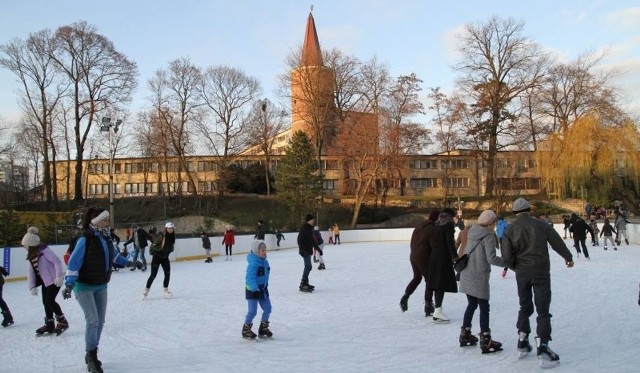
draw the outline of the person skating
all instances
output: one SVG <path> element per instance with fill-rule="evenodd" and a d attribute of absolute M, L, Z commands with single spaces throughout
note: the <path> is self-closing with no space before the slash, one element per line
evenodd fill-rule
<path fill-rule="evenodd" d="M 205 231 L 202 231 L 201 234 L 202 244 L 204 251 L 205 249 L 206 256 L 205 263 L 210 263 L 212 262 L 211 249 L 211 242 L 208 236 Z"/>
<path fill-rule="evenodd" d="M 530 216 L 531 206 L 525 198 L 519 198 L 514 201 L 512 210 L 516 216 L 515 221 L 505 230 L 502 242 L 503 246 L 502 257 L 507 264 L 516 274 L 516 278 L 520 308 L 517 321 L 518 337 L 517 348 L 523 358 L 533 349 L 528 339 L 531 330 L 529 317 L 534 313 L 534 303 L 537 314 L 537 334 L 536 341 L 538 358 L 540 366 L 544 368 L 557 366 L 560 360 L 558 355 L 550 349 L 548 344 L 551 340 L 551 316 L 549 312 L 551 297 L 550 264 L 548 245 L 564 259 L 568 269 L 574 266 L 572 255 L 563 240 L 553 227 Z"/>
<path fill-rule="evenodd" d="M 442 306 L 445 292 L 457 293 L 457 285 L 453 265 L 453 260 L 458 258 L 455 247 L 454 233 L 455 229 L 453 219 L 455 212 L 452 208 L 445 208 L 439 215 L 436 224 L 436 231 L 430 238 L 430 243 L 432 250 L 429 266 L 427 283 L 429 288 L 434 291 L 435 309 L 432 316 L 434 322 L 439 323 L 446 323 L 450 321 L 449 317 L 444 313 Z"/>
<path fill-rule="evenodd" d="M 626 244 L 629 245 L 628 235 L 626 227 L 627 221 L 623 212 L 617 212 L 614 223 L 616 231 L 616 242 L 619 247 L 621 244 L 622 238 L 624 238 Z"/>
<path fill-rule="evenodd" d="M 242 330 L 242 337 L 248 339 L 253 339 L 257 336 L 264 338 L 271 338 L 273 335 L 269 328 L 269 320 L 272 308 L 268 288 L 270 270 L 270 266 L 267 257 L 267 249 L 266 244 L 261 240 L 251 242 L 251 250 L 247 255 L 247 264 L 245 280 L 245 297 L 247 301 L 247 312 Z M 262 310 L 261 320 L 257 335 L 252 331 L 253 321 L 257 313 L 258 304 Z"/>
<path fill-rule="evenodd" d="M 28 286 L 32 295 L 38 296 L 38 287 L 42 286 L 42 301 L 45 312 L 45 324 L 35 331 L 38 336 L 47 333 L 53 333 L 60 334 L 69 327 L 68 322 L 65 317 L 60 306 L 55 300 L 63 284 L 64 273 L 61 261 L 54 252 L 45 245 L 40 245 L 40 240 L 37 227 L 29 227 L 21 242 L 23 246 L 27 251 L 27 272 Z"/>
<path fill-rule="evenodd" d="M 340 240 L 340 229 L 337 223 L 334 223 L 333 226 L 333 231 L 334 239 L 333 243 L 334 245 L 336 244 L 340 245 L 341 241 Z"/>
<path fill-rule="evenodd" d="M 2 327 L 6 327 L 14 324 L 13 318 L 9 308 L 7 304 L 3 298 L 3 288 L 5 281 L 4 277 L 9 276 L 9 274 L 4 267 L 0 266 L 0 308 L 3 318 L 2 324 L 1 322 Z"/>
<path fill-rule="evenodd" d="M 618 250 L 617 249 L 616 243 L 613 238 L 613 234 L 617 234 L 615 229 L 607 218 L 606 219 L 605 217 L 604 222 L 602 229 L 600 233 L 601 238 L 604 234 L 603 245 L 604 245 L 603 249 L 607 251 L 607 242 L 610 242 L 614 250 Z"/>
<path fill-rule="evenodd" d="M 301 281 L 298 289 L 303 292 L 312 292 L 315 288 L 314 286 L 309 284 L 309 275 L 312 269 L 311 256 L 316 245 L 313 234 L 315 222 L 315 217 L 308 213 L 305 217 L 305 221 L 301 226 L 297 238 L 297 242 L 299 249 L 299 254 L 303 259 L 304 267 Z"/>
<path fill-rule="evenodd" d="M 133 224 L 131 228 L 132 228 L 132 233 L 130 236 L 129 240 L 126 241 L 124 245 L 125 249 L 127 248 L 127 245 L 133 243 L 134 249 L 132 260 L 136 265 L 131 267 L 130 271 L 134 271 L 139 268 L 142 271 L 146 271 L 147 267 L 147 263 L 145 255 L 145 251 L 147 246 L 150 239 L 150 234 L 146 232 L 143 228 Z M 138 258 L 142 260 L 141 267 L 138 263 Z"/>
<path fill-rule="evenodd" d="M 580 256 L 581 251 L 580 247 L 582 247 L 582 252 L 584 253 L 584 257 L 589 260 L 590 258 L 588 250 L 586 244 L 587 232 L 590 232 L 592 237 L 594 233 L 593 231 L 586 222 L 575 214 L 571 214 L 571 221 L 570 232 L 573 234 L 574 246 L 576 248 L 578 257 Z"/>
<path fill-rule="evenodd" d="M 105 320 L 108 297 L 108 285 L 111 275 L 111 270 L 114 264 L 131 267 L 133 263 L 120 255 L 109 238 L 110 216 L 107 210 L 92 207 L 87 209 L 82 220 L 83 234 L 78 239 L 69 260 L 67 272 L 64 279 L 65 287 L 63 294 L 63 299 L 69 299 L 73 292 L 84 314 L 86 323 L 84 336 L 85 340 L 85 361 L 88 371 L 94 373 L 102 373 L 102 363 L 97 356 L 99 344 Z"/>
<path fill-rule="evenodd" d="M 592 232 L 592 246 L 599 246 L 599 241 L 598 237 L 600 232 L 600 230 L 595 219 L 592 218 L 590 221 L 589 226 L 591 228 Z"/>
<path fill-rule="evenodd" d="M 143 300 L 147 298 L 151 285 L 152 285 L 159 270 L 159 267 L 162 266 L 164 277 L 163 282 L 164 298 L 172 298 L 173 296 L 168 287 L 170 282 L 171 267 L 170 263 L 169 256 L 174 250 L 176 236 L 175 235 L 175 225 L 171 222 L 167 222 L 164 227 L 164 231 L 155 235 L 150 250 L 152 257 L 151 268 L 151 272 L 143 292 Z"/>
<path fill-rule="evenodd" d="M 316 246 L 314 252 L 314 261 L 320 263 L 318 266 L 318 270 L 326 270 L 325 264 L 323 258 L 323 254 L 324 242 L 320 231 L 318 226 L 315 225 L 313 235 L 314 233 L 314 238 Z"/>
<path fill-rule="evenodd" d="M 225 232 L 223 236 L 222 244 L 225 245 L 225 261 L 229 261 L 232 260 L 232 252 L 233 246 L 235 243 L 235 235 L 234 231 L 232 227 L 228 227 Z"/>
<path fill-rule="evenodd" d="M 276 241 L 277 247 L 276 251 L 277 250 L 280 248 L 280 242 L 283 240 L 285 240 L 285 237 L 279 229 L 276 229 L 275 234 L 275 235 L 277 242 Z"/>
<path fill-rule="evenodd" d="M 502 350 L 502 344 L 492 339 L 489 319 L 489 311 L 490 287 L 489 282 L 492 265 L 505 267 L 504 260 L 496 255 L 497 239 L 494 231 L 497 215 L 491 210 L 486 210 L 481 213 L 476 224 L 469 229 L 467 237 L 467 243 L 464 251 L 469 257 L 467 267 L 460 272 L 460 282 L 459 291 L 466 294 L 468 303 L 463 319 L 459 341 L 461 347 L 477 345 L 478 339 L 471 332 L 472 321 L 476 308 L 480 307 L 480 345 L 482 353 L 490 353 Z"/>

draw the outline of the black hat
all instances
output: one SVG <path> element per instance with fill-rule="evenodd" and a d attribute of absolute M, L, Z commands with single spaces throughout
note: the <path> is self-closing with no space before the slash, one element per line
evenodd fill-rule
<path fill-rule="evenodd" d="M 310 214 L 307 214 L 305 217 L 305 222 L 308 222 L 315 219 L 314 215 Z"/>

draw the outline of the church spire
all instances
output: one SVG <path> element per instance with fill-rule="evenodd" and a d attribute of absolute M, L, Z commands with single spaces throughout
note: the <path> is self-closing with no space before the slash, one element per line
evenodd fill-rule
<path fill-rule="evenodd" d="M 305 67 L 312 66 L 324 66 L 319 41 L 316 30 L 314 19 L 310 11 L 307 21 L 305 36 L 301 56 L 301 66 Z"/>

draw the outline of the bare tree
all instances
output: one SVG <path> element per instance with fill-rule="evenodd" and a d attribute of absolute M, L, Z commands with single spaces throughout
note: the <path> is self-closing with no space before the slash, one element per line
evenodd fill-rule
<path fill-rule="evenodd" d="M 227 170 L 233 156 L 237 155 L 246 148 L 249 139 L 245 130 L 251 110 L 256 108 L 254 103 L 258 98 L 261 92 L 260 84 L 258 80 L 246 74 L 239 69 L 226 66 L 215 66 L 207 69 L 198 88 L 202 98 L 205 115 L 198 123 L 198 127 L 208 145 L 218 157 L 219 195 L 223 195 L 227 177 Z"/>
<path fill-rule="evenodd" d="M 49 164 L 52 149 L 50 135 L 52 131 L 53 114 L 61 98 L 68 87 L 68 83 L 60 79 L 62 74 L 57 71 L 53 60 L 51 56 L 53 35 L 50 30 L 44 30 L 31 34 L 26 40 L 16 39 L 0 47 L 0 65 L 15 74 L 22 85 L 22 91 L 20 97 L 20 103 L 24 113 L 33 124 L 37 125 L 40 142 L 39 148 L 45 165 Z M 52 179 L 50 167 L 44 167 L 43 174 L 43 180 L 46 205 L 51 206 L 53 201 L 53 208 L 57 208 L 57 194 L 52 193 Z"/>
<path fill-rule="evenodd" d="M 512 19 L 502 19 L 493 16 L 484 24 L 466 24 L 464 33 L 460 38 L 459 50 L 462 54 L 460 61 L 456 66 L 456 70 L 462 74 L 458 83 L 460 88 L 471 98 L 475 113 L 480 119 L 472 134 L 484 138 L 487 143 L 487 172 L 485 194 L 493 195 L 495 174 L 494 163 L 500 143 L 500 130 L 512 131 L 516 123 L 513 106 L 517 103 L 513 100 L 532 86 L 539 85 L 548 65 L 546 56 L 537 44 L 522 36 L 523 22 L 517 22 Z"/>

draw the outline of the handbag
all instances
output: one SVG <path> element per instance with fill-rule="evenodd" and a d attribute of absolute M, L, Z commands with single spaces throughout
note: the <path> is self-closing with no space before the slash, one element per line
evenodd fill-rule
<path fill-rule="evenodd" d="M 478 243 L 470 250 L 468 254 L 466 253 L 461 256 L 457 261 L 455 261 L 453 265 L 456 272 L 456 281 L 460 281 L 460 273 L 467 267 L 469 260 L 469 256 L 473 251 L 481 242 L 482 241 L 478 241 Z"/>

